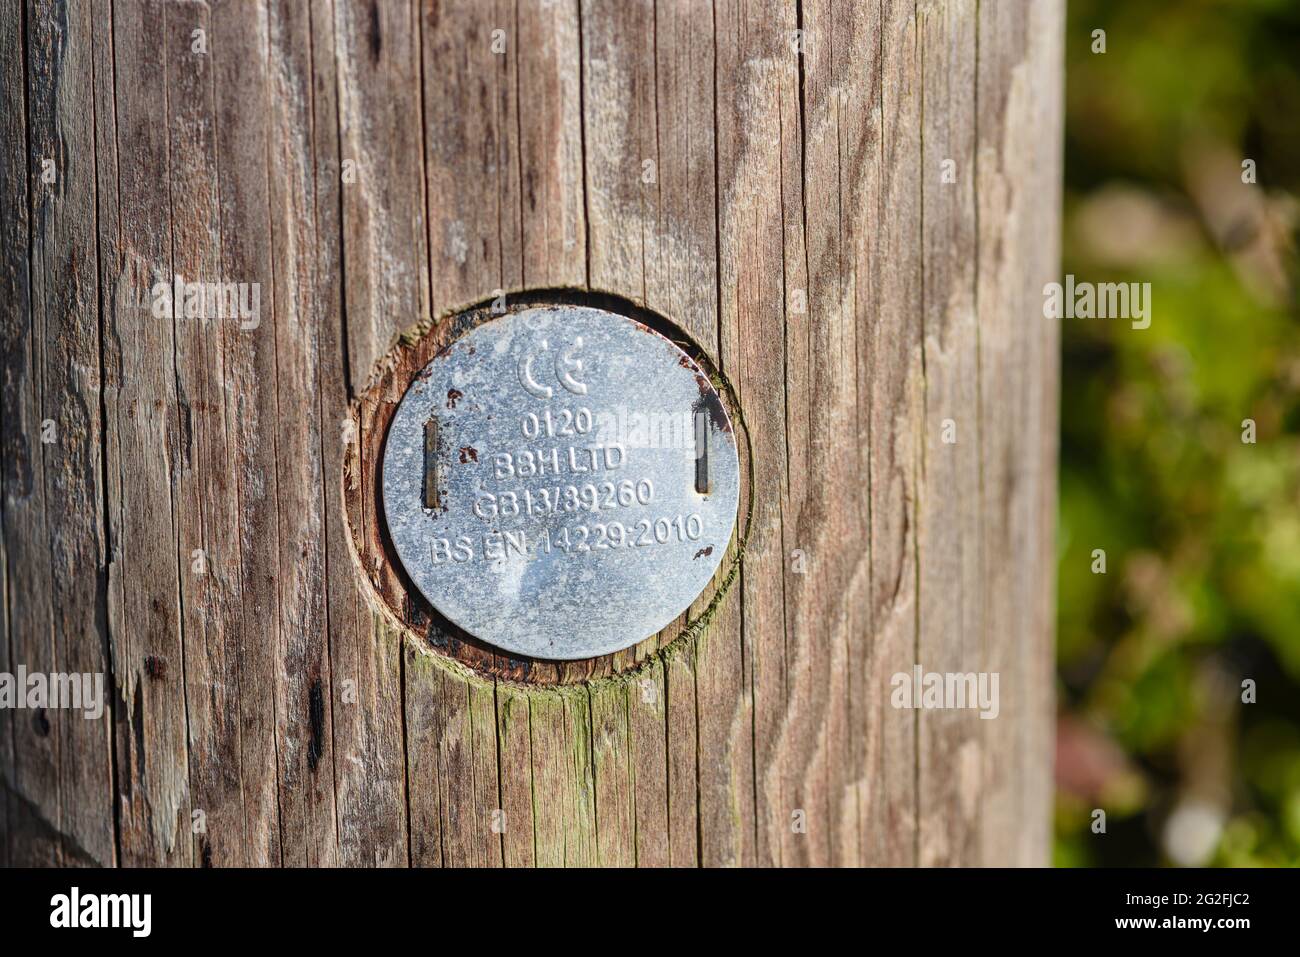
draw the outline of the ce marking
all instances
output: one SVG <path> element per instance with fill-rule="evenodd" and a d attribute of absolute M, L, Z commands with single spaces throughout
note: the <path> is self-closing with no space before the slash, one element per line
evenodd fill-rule
<path fill-rule="evenodd" d="M 583 372 L 583 360 L 576 356 L 577 351 L 583 347 L 582 337 L 577 337 L 569 351 L 556 351 L 551 366 L 556 381 L 565 389 L 574 395 L 586 395 L 589 387 L 577 377 Z M 553 387 L 538 382 L 533 373 L 534 360 L 540 358 L 540 353 L 550 353 L 549 341 L 543 338 L 539 343 L 539 349 L 525 354 L 521 357 L 517 365 L 518 378 L 524 389 L 537 398 L 550 399 L 554 393 Z"/>

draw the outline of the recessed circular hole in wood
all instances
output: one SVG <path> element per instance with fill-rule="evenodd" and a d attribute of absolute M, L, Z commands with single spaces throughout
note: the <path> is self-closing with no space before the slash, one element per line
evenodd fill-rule
<path fill-rule="evenodd" d="M 569 683 L 630 672 L 658 654 L 675 648 L 703 631 L 735 578 L 748 530 L 751 481 L 749 439 L 733 390 L 704 353 L 671 321 L 617 297 L 569 290 L 545 290 L 513 294 L 504 302 L 490 299 L 441 319 L 429 328 L 412 328 L 379 364 L 370 385 L 351 408 L 358 441 L 347 444 L 344 463 L 344 497 L 351 533 L 361 569 L 383 611 L 430 648 L 486 676 L 537 684 Z M 686 611 L 654 634 L 620 651 L 580 660 L 553 661 L 507 652 L 468 633 L 437 611 L 408 575 L 386 522 L 383 490 L 385 445 L 401 401 L 418 376 L 437 357 L 441 366 L 458 342 L 483 325 L 505 315 L 559 306 L 591 307 L 624 316 L 648 327 L 673 342 L 707 378 L 707 393 L 720 395 L 739 455 L 740 508 L 733 537 L 714 574 Z M 428 589 L 427 571 L 418 570 Z"/>

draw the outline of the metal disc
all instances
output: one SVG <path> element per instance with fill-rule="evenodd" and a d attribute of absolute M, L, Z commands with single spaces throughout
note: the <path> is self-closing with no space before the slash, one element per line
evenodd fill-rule
<path fill-rule="evenodd" d="M 384 451 L 382 482 L 385 514 L 393 544 L 408 575 L 436 609 L 466 631 L 509 652 L 544 659 L 578 659 L 626 648 L 669 624 L 704 590 L 719 565 L 732 535 L 738 506 L 739 466 L 735 436 L 716 388 L 684 352 L 660 334 L 627 317 L 586 306 L 537 307 L 497 317 L 473 329 L 432 360 L 410 385 L 393 419 Z"/>

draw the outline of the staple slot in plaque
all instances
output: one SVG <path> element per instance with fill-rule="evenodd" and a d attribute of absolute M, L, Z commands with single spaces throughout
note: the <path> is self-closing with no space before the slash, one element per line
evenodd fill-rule
<path fill-rule="evenodd" d="M 440 508 L 438 484 L 437 461 L 438 428 L 436 417 L 430 416 L 423 426 L 423 471 L 422 496 L 424 508 L 435 509 Z"/>
<path fill-rule="evenodd" d="M 695 413 L 695 491 L 702 495 L 709 493 L 709 457 L 708 453 L 709 415 L 707 407 Z"/>

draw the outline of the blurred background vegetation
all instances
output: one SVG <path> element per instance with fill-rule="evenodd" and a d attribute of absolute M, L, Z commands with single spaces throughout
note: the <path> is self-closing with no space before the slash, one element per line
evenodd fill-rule
<path fill-rule="evenodd" d="M 1082 280 L 1152 283 L 1151 326 L 1135 331 L 1126 320 L 1063 319 L 1056 861 L 1061 865 L 1300 865 L 1300 302 L 1296 247 L 1300 210 L 1300 0 L 1069 0 L 1064 271 Z M 1094 808 L 1106 810 L 1106 834 L 1092 833 Z M 1106 550 L 1106 573 L 1094 573 L 1094 549 Z M 1242 703 L 1245 679 L 1255 682 L 1257 703 Z M 1243 183 L 1243 162 L 1253 159 L 1257 183 Z M 1243 442 L 1245 419 L 1255 421 L 1256 443 Z M 1105 30 L 1105 53 L 1093 53 L 1095 30 Z"/>

